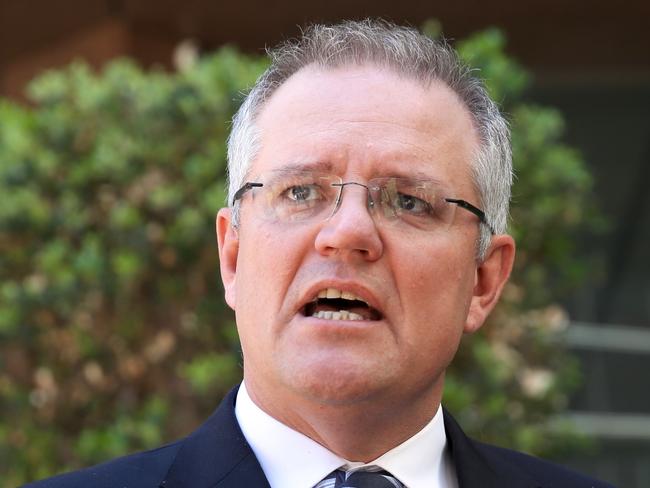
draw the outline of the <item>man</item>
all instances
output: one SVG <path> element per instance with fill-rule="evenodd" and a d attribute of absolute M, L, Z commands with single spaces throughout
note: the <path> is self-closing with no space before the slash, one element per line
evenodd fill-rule
<path fill-rule="evenodd" d="M 460 63 L 452 49 L 407 28 L 369 21 L 312 27 L 300 39 L 273 50 L 271 66 L 258 81 L 236 116 L 229 142 L 230 207 L 219 211 L 216 223 L 223 283 L 228 304 L 234 309 L 243 351 L 244 383 L 232 392 L 206 423 L 187 438 L 164 447 L 42 482 L 38 487 L 268 487 L 279 488 L 340 487 L 602 487 L 607 485 L 526 455 L 477 443 L 467 438 L 441 406 L 445 370 L 454 357 L 462 335 L 479 329 L 496 303 L 512 267 L 516 245 L 505 232 L 512 179 L 508 127 L 479 81 Z"/>

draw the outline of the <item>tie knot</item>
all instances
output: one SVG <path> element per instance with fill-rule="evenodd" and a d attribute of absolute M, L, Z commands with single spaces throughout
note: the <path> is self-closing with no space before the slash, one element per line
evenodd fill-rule
<path fill-rule="evenodd" d="M 379 471 L 361 471 L 355 471 L 348 475 L 340 486 L 340 488 L 403 488 L 403 485 L 389 473 L 383 470 Z"/>

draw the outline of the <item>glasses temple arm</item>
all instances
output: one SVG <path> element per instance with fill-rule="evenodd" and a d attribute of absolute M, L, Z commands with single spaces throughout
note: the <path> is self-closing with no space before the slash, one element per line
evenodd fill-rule
<path fill-rule="evenodd" d="M 253 188 L 258 187 L 262 187 L 263 185 L 262 183 L 252 182 L 246 182 L 241 188 L 236 191 L 233 197 L 233 203 L 242 198 L 245 193 Z"/>
<path fill-rule="evenodd" d="M 466 209 L 478 217 L 481 223 L 485 224 L 493 235 L 496 233 L 492 227 L 487 221 L 484 211 L 466 201 L 461 199 L 445 198 L 445 201 L 451 203 L 455 204 L 462 208 Z"/>

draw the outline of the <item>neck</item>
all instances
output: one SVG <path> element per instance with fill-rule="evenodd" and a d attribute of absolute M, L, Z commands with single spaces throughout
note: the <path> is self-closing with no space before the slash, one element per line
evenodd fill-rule
<path fill-rule="evenodd" d="M 435 385 L 423 395 L 421 391 L 417 396 L 395 398 L 389 395 L 379 395 L 354 401 L 332 403 L 296 394 L 287 397 L 288 401 L 278 401 L 279 395 L 268 395 L 262 387 L 247 379 L 246 388 L 253 402 L 268 414 L 293 429 L 311 438 L 342 458 L 356 462 L 370 462 L 407 440 L 421 430 L 434 416 L 439 408 L 443 385 Z"/>

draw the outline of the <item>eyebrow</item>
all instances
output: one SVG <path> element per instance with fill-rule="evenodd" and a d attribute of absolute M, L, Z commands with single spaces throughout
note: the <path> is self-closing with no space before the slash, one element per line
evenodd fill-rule
<path fill-rule="evenodd" d="M 325 160 L 315 160 L 317 161 L 288 163 L 271 171 L 275 173 L 290 173 L 306 171 L 316 171 L 324 173 L 333 173 L 335 166 L 332 162 Z M 385 177 L 394 177 L 430 181 L 435 182 L 450 191 L 450 188 L 447 182 L 419 170 L 413 170 L 403 171 L 400 169 L 391 169 L 383 172 L 379 167 L 379 172 L 370 178 Z"/>
<path fill-rule="evenodd" d="M 429 174 L 422 172 L 418 170 L 407 171 L 395 170 L 385 171 L 384 177 L 385 176 L 414 179 L 419 180 L 424 180 L 433 181 L 439 183 L 443 183 L 443 181 Z"/>
<path fill-rule="evenodd" d="M 416 169 L 408 169 L 408 165 L 407 168 L 391 169 L 385 171 L 381 171 L 373 178 L 389 177 L 404 178 L 412 180 L 420 180 L 434 183 L 440 186 L 446 191 L 451 192 L 452 189 L 448 182 L 437 177 Z"/>
<path fill-rule="evenodd" d="M 324 161 L 320 161 L 297 163 L 290 163 L 286 164 L 279 168 L 272 170 L 275 172 L 288 172 L 311 171 L 317 171 L 327 173 L 333 171 L 334 167 L 332 163 L 328 161 Z"/>

